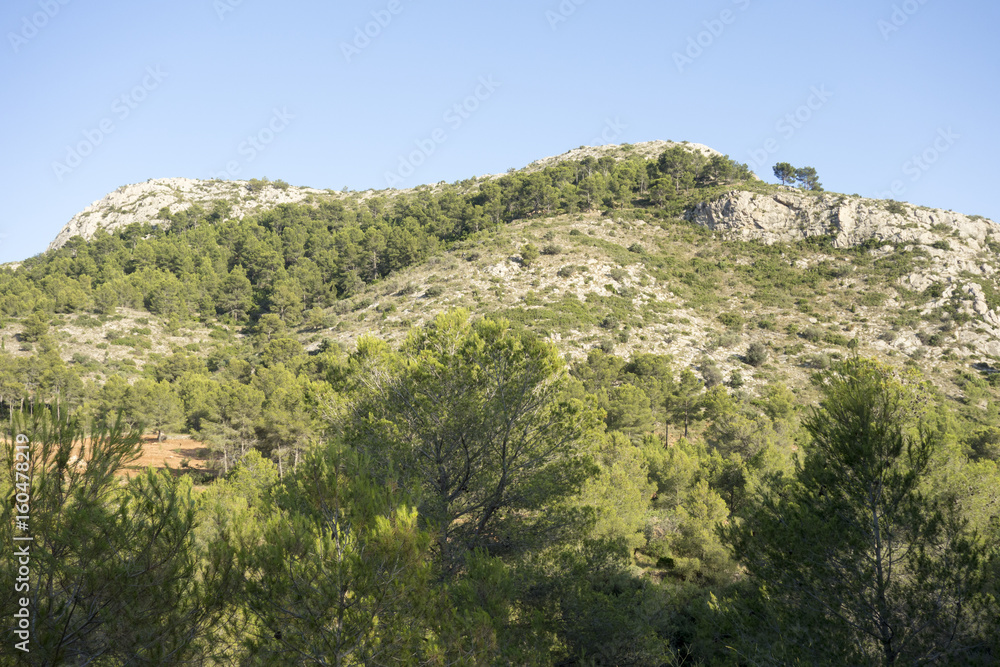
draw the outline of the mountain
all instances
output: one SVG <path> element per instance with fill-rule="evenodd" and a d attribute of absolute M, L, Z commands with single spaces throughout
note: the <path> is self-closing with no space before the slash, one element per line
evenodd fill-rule
<path fill-rule="evenodd" d="M 278 187 L 267 187 L 272 184 L 265 179 L 248 181 L 199 180 L 186 178 L 149 179 L 143 183 L 124 185 L 94 202 L 68 221 L 47 248 L 56 250 L 74 236 L 90 239 L 100 229 L 110 232 L 130 224 L 162 220 L 161 209 L 175 215 L 195 205 L 211 207 L 216 202 L 225 202 L 229 205 L 227 215 L 237 219 L 284 204 L 309 203 L 343 198 L 337 191 L 291 186 L 279 180 Z M 561 162 L 609 156 L 619 160 L 628 157 L 654 158 L 671 146 L 682 146 L 705 157 L 722 156 L 717 151 L 701 144 L 651 141 L 625 147 L 616 145 L 594 147 L 582 146 L 557 156 L 540 159 L 523 168 L 525 172 L 537 171 Z M 392 189 L 381 194 L 400 192 Z"/>
<path fill-rule="evenodd" d="M 160 178 L 137 184 L 124 185 L 93 203 L 71 218 L 48 246 L 48 250 L 59 249 L 74 235 L 89 239 L 99 230 L 110 232 L 133 223 L 156 222 L 162 210 L 174 214 L 187 210 L 194 205 L 211 205 L 219 200 L 230 204 L 228 215 L 241 220 L 248 213 L 269 209 L 282 204 L 292 204 L 309 201 L 318 196 L 333 197 L 333 192 L 292 186 L 258 188 L 250 181 L 197 180 L 186 178 Z"/>
<path fill-rule="evenodd" d="M 438 253 L 379 278 L 344 290 L 326 311 L 330 327 L 300 337 L 311 348 L 327 337 L 351 349 L 357 336 L 375 329 L 392 340 L 446 308 L 465 307 L 476 313 L 502 313 L 543 334 L 573 358 L 583 358 L 597 344 L 625 357 L 642 351 L 672 355 L 678 363 L 700 368 L 713 363 L 724 376 L 748 371 L 743 354 L 750 343 L 768 343 L 772 352 L 772 371 L 750 369 L 749 387 L 783 375 L 794 384 L 804 384 L 811 368 L 854 350 L 936 368 L 945 379 L 954 367 L 1000 359 L 1000 286 L 997 281 L 1000 227 L 981 217 L 854 196 L 767 185 L 752 177 L 734 188 L 712 188 L 710 194 L 662 204 L 676 212 L 665 216 L 646 209 L 563 212 L 532 211 L 498 229 L 448 240 Z M 487 176 L 455 184 L 361 193 L 341 193 L 260 181 L 233 182 L 161 179 L 120 188 L 75 216 L 50 245 L 57 250 L 75 234 L 90 239 L 98 229 L 113 231 L 135 222 L 168 227 L 173 216 L 196 205 L 207 211 L 220 206 L 226 219 L 238 221 L 284 205 L 369 207 L 370 202 L 473 195 L 501 176 Z M 544 170 L 636 160 L 652 165 L 665 150 L 680 148 L 704 161 L 722 154 L 696 143 L 650 142 L 636 145 L 584 147 L 534 162 L 516 174 L 525 179 Z M 542 253 L 530 263 L 522 259 L 522 247 L 533 243 Z"/>
<path fill-rule="evenodd" d="M 192 661 L 251 662 L 294 651 L 328 661 L 347 636 L 349 660 L 444 661 L 483 664 L 882 663 L 952 657 L 955 664 L 995 663 L 1000 496 L 1000 227 L 981 217 L 862 197 L 767 184 L 726 156 L 696 143 L 651 143 L 581 148 L 502 174 L 395 190 L 337 193 L 264 180 L 233 182 L 170 179 L 122 187 L 75 218 L 46 253 L 0 269 L 0 417 L 32 444 L 58 434 L 60 447 L 33 447 L 13 475 L 0 476 L 0 490 L 9 497 L 66 480 L 68 492 L 31 494 L 31 523 L 46 521 L 31 560 L 57 572 L 38 609 L 40 650 L 66 656 L 60 637 L 81 635 L 96 654 L 113 645 Z M 165 553 L 171 564 L 155 569 L 183 588 L 141 587 L 132 560 Z M 156 638 L 125 639 L 116 620 L 121 608 L 158 621 Z M 142 464 L 178 462 L 180 467 L 116 480 L 145 430 Z M 114 566 L 92 586 L 78 584 L 82 557 Z M 120 419 L 132 435 L 98 430 Z M 83 422 L 99 428 L 84 448 Z M 75 426 L 43 424 L 48 413 Z"/>

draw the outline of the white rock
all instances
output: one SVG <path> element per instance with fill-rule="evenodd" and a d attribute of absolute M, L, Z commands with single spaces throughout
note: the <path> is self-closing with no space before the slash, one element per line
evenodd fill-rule
<path fill-rule="evenodd" d="M 72 218 L 59 233 L 49 246 L 49 250 L 59 248 L 75 235 L 89 239 L 100 229 L 109 231 L 138 222 L 164 223 L 156 219 L 160 210 L 166 208 L 172 213 L 178 213 L 196 203 L 211 211 L 213 201 L 224 200 L 231 202 L 230 219 L 242 219 L 245 215 L 287 203 L 298 203 L 310 196 L 321 195 L 332 198 L 338 196 L 327 191 L 290 186 L 286 190 L 268 186 L 253 194 L 247 188 L 247 181 L 207 181 L 184 178 L 150 179 L 143 183 L 122 186 L 89 206 Z"/>

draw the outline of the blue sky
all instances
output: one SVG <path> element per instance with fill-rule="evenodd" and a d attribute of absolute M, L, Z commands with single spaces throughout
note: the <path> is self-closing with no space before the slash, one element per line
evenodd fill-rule
<path fill-rule="evenodd" d="M 81 0 L 7 0 L 0 9 L 3 159 L 3 216 L 0 220 L 0 263 L 41 253 L 72 215 L 120 185 L 164 177 L 267 177 L 313 187 L 363 189 L 414 185 L 500 172 L 586 144 L 672 139 L 705 143 L 748 165 L 769 181 L 774 162 L 814 166 L 827 190 L 871 196 L 895 195 L 896 199 L 1000 219 L 995 166 L 1000 150 L 1000 50 L 994 35 L 1000 12 L 998 3 L 966 0 L 846 0 L 835 3 L 747 0 L 612 2 L 605 0 L 509 0 L 501 2 L 386 0 L 334 3 L 305 0 L 189 0 L 88 3 Z"/>

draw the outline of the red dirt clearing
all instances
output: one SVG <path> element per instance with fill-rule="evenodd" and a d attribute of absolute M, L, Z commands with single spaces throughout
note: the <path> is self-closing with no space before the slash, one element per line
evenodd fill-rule
<path fill-rule="evenodd" d="M 210 470 L 210 451 L 204 443 L 192 439 L 188 436 L 175 436 L 159 442 L 155 434 L 142 436 L 142 454 L 138 459 L 122 469 L 119 474 L 130 476 L 149 467 L 160 469 L 172 468 L 180 473 Z"/>

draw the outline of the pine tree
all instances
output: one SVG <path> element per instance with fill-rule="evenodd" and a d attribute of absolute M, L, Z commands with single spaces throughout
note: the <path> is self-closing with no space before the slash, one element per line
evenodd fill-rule
<path fill-rule="evenodd" d="M 794 181 L 796 173 L 796 169 L 789 163 L 785 162 L 781 162 L 774 165 L 773 170 L 775 177 L 779 179 L 783 185 Z"/>
<path fill-rule="evenodd" d="M 780 631 L 785 660 L 830 660 L 844 664 L 911 664 L 961 655 L 968 647 L 972 612 L 980 598 L 984 547 L 950 505 L 927 495 L 923 486 L 931 472 L 932 454 L 940 445 L 939 435 L 918 427 L 917 410 L 926 400 L 885 366 L 865 359 L 843 362 L 823 379 L 824 402 L 804 423 L 813 440 L 807 458 L 791 482 L 773 482 L 770 491 L 746 512 L 746 522 L 729 528 L 725 533 L 753 580 L 766 595 Z"/>
<path fill-rule="evenodd" d="M 53 411 L 39 409 L 31 419 L 16 417 L 3 447 L 0 491 L 6 499 L 19 492 L 29 496 L 29 502 L 0 505 L 0 536 L 7 545 L 29 545 L 27 588 L 14 589 L 19 557 L 8 547 L 0 557 L 0 613 L 12 620 L 23 596 L 28 600 L 31 617 L 29 645 L 31 664 L 46 665 L 107 664 L 180 664 L 195 657 L 197 637 L 216 621 L 224 588 L 229 583 L 229 564 L 206 553 L 204 560 L 194 547 L 195 506 L 189 479 L 178 480 L 166 473 L 148 471 L 125 482 L 115 474 L 139 455 L 139 433 L 127 433 L 121 422 L 88 434 L 78 420 L 57 419 Z M 15 642 L 14 624 L 7 623 L 2 633 L 6 655 L 11 656 Z M 27 531 L 17 528 L 13 510 L 27 516 Z M 15 434 L 23 434 L 29 445 L 23 450 L 15 448 Z M 12 539 L 28 533 L 34 539 L 23 543 Z M 31 477 L 30 484 L 14 474 Z M 31 463 L 20 470 L 14 463 Z"/>

